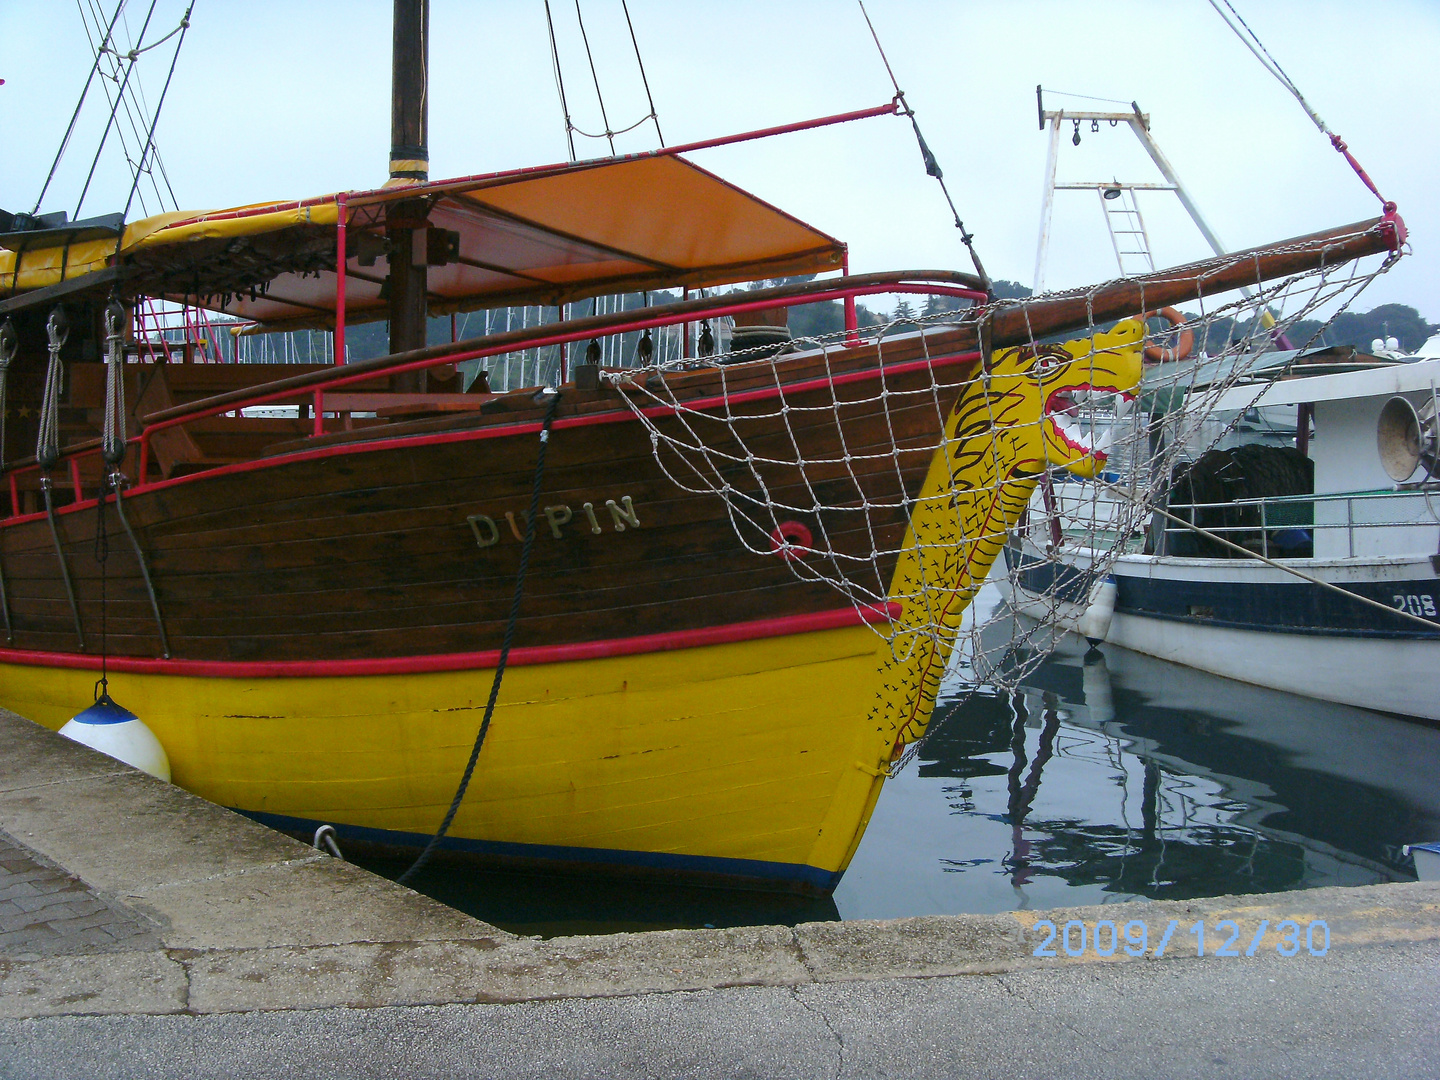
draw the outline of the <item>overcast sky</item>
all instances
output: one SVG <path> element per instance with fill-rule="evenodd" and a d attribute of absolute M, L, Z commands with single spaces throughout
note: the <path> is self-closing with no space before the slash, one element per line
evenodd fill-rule
<path fill-rule="evenodd" d="M 868 0 L 871 17 L 991 275 L 1032 285 L 1046 144 L 1037 124 L 1034 86 L 1137 102 L 1152 116 L 1152 131 L 1222 240 L 1236 249 L 1371 217 L 1379 207 L 1286 91 L 1260 67 L 1205 0 L 1139 2 L 1074 0 Z M 198 0 L 156 138 L 176 194 L 183 208 L 214 208 L 375 186 L 384 181 L 389 146 L 390 4 L 384 0 Z M 1373 285 L 1357 307 L 1401 301 L 1440 321 L 1440 261 L 1432 238 L 1440 231 L 1440 126 L 1429 110 L 1440 98 L 1440 4 L 1433 0 L 1231 0 L 1332 128 L 1339 132 L 1410 225 L 1414 254 Z M 628 0 L 665 140 L 673 144 L 885 103 L 893 92 L 857 6 L 847 0 Z M 926 176 L 908 124 L 898 118 L 881 119 L 696 154 L 695 161 L 850 243 L 853 270 L 970 268 L 936 184 Z M 431 0 L 431 177 L 453 176 L 565 160 L 567 152 L 541 0 Z M 5 0 L 0 13 L 0 130 L 6 148 L 0 206 L 13 212 L 33 206 L 91 62 L 77 5 L 53 0 Z M 1061 192 L 1057 201 L 1047 285 L 1063 287 L 1116 276 L 1115 262 L 1095 195 Z M 626 127 L 648 111 L 619 0 L 580 0 L 611 126 Z M 1085 127 L 1079 148 L 1062 141 L 1060 179 L 1159 180 L 1127 128 Z M 587 131 L 603 127 L 571 0 L 551 0 L 572 116 Z M 1170 194 L 1141 195 L 1158 263 L 1172 265 L 1209 252 Z M 41 210 L 73 210 L 106 113 L 96 92 Z M 120 210 L 129 184 L 123 160 L 113 151 L 102 162 L 83 213 Z M 136 71 L 152 104 L 163 85 L 172 50 L 169 42 L 144 56 Z M 177 24 L 184 0 L 158 0 L 147 43 Z M 617 140 L 621 151 L 655 147 L 656 129 L 648 124 Z M 138 29 L 149 0 L 130 0 L 128 40 Z M 1056 96 L 1047 106 L 1123 108 Z M 580 157 L 603 155 L 605 143 L 580 139 Z"/>

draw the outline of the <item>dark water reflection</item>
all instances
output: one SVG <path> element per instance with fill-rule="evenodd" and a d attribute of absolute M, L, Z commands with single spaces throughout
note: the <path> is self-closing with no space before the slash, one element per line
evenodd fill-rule
<path fill-rule="evenodd" d="M 1440 730 L 1344 706 L 1330 705 L 1217 678 L 1119 649 L 1085 658 L 1084 643 L 1067 639 L 1011 693 L 982 692 L 959 704 L 942 704 L 920 756 L 887 784 L 867 834 L 833 901 L 616 882 L 487 873 L 441 867 L 421 875 L 416 887 L 444 902 L 516 932 L 545 935 L 1011 910 L 1151 898 L 1172 899 L 1414 879 L 1403 844 L 1440 838 Z M 404 866 L 367 863 L 392 877 Z"/>
<path fill-rule="evenodd" d="M 844 918 L 887 917 L 921 913 L 985 912 L 1150 898 L 1172 899 L 1414 879 L 1413 862 L 1401 853 L 1403 844 L 1440 836 L 1440 730 L 1353 708 L 1318 702 L 1218 678 L 1116 648 L 1086 657 L 1084 642 L 1071 638 L 1029 674 L 1016 693 L 979 693 L 963 704 L 940 709 L 913 774 L 890 787 L 836 899 Z"/>
<path fill-rule="evenodd" d="M 605 879 L 477 871 L 470 867 L 438 865 L 426 867 L 409 882 L 411 887 L 446 904 L 514 933 L 547 937 L 670 929 L 785 924 L 840 919 L 834 900 Z M 410 860 L 358 859 L 354 860 L 372 871 L 395 879 L 408 868 Z"/>

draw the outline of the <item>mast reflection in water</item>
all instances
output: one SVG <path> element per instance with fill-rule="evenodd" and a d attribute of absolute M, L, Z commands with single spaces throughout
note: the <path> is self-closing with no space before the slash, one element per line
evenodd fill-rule
<path fill-rule="evenodd" d="M 1101 903 L 1148 897 L 1171 899 L 1412 879 L 1415 872 L 1402 844 L 1440 837 L 1440 791 L 1432 780 L 1440 757 L 1440 732 L 1427 726 L 1225 680 L 1112 647 L 1087 655 L 1084 641 L 1069 636 L 1010 693 L 980 692 L 940 710 L 915 764 L 888 785 L 864 842 L 835 898 L 843 918 L 869 918 Z M 1023 669 L 1028 655 L 1005 651 L 1011 627 L 1000 625 L 995 651 L 952 673 L 951 680 L 1003 666 Z"/>

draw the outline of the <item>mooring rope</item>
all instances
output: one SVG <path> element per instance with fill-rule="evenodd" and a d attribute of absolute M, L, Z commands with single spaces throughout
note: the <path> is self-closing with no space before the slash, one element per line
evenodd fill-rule
<path fill-rule="evenodd" d="M 440 826 L 415 861 L 396 881 L 405 885 L 428 861 L 450 828 L 466 793 L 493 716 L 514 639 L 530 557 L 534 543 L 545 464 L 551 429 L 561 395 L 557 391 L 549 401 L 541 430 L 531 498 L 512 603 L 487 705 L 463 775 L 451 804 Z"/>

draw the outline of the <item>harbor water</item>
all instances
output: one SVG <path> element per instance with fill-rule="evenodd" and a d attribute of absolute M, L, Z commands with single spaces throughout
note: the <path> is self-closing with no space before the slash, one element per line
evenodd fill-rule
<path fill-rule="evenodd" d="M 435 898 L 513 932 L 543 935 L 972 913 L 1156 899 L 1176 899 L 1412 880 L 1416 873 L 1403 845 L 1440 838 L 1440 729 L 1385 715 L 1298 697 L 1213 676 L 1107 645 L 1092 652 L 1081 639 L 1066 635 L 1022 676 L 1018 690 L 996 690 L 974 674 L 987 665 L 962 657 L 949 674 L 928 738 L 884 791 L 857 854 L 833 898 L 823 900 L 639 882 L 488 872 L 448 864 L 425 869 L 411 884 Z M 403 871 L 405 863 L 368 859 L 363 865 L 391 877 Z M 996 625 L 997 653 L 1010 644 L 1004 622 Z M 1032 654 L 1010 654 L 1006 662 L 1028 670 Z M 995 604 L 988 587 L 976 603 Z"/>

